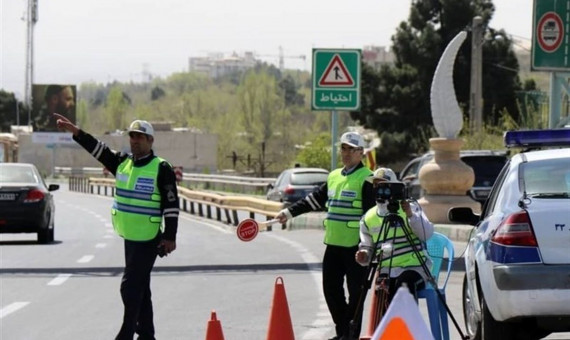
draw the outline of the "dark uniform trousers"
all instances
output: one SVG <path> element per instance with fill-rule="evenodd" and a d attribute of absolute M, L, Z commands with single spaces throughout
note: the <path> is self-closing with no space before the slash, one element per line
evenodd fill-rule
<path fill-rule="evenodd" d="M 364 300 L 360 305 L 356 314 L 355 313 L 365 280 L 366 267 L 359 265 L 355 260 L 355 254 L 359 247 L 357 246 L 347 248 L 338 246 L 327 245 L 323 260 L 323 288 L 324 296 L 335 325 L 336 334 L 339 336 L 349 336 L 350 322 L 353 318 L 355 322 L 354 335 L 358 336 L 360 334 Z M 345 274 L 347 278 L 347 285 L 349 297 L 348 302 L 345 296 L 344 283 L 344 278 Z"/>
<path fill-rule="evenodd" d="M 134 241 L 124 240 L 125 262 L 125 269 L 122 279 L 120 291 L 124 307 L 124 313 L 122 326 L 115 340 L 132 340 L 135 332 L 139 335 L 138 339 L 143 340 L 154 340 L 153 308 L 152 308 L 150 284 L 151 272 L 157 256 L 157 248 L 160 238 L 160 232 L 156 238 L 150 241 Z"/>

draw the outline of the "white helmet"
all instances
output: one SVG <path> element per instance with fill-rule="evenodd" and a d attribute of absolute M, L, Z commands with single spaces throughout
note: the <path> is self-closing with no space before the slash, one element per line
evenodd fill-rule
<path fill-rule="evenodd" d="M 382 167 L 375 170 L 372 176 L 367 177 L 366 180 L 371 183 L 374 183 L 375 180 L 381 180 L 391 182 L 399 182 L 396 175 L 392 169 Z"/>

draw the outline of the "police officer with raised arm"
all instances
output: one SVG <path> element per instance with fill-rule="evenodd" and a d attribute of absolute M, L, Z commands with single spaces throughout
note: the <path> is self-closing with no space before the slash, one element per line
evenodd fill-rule
<path fill-rule="evenodd" d="M 116 187 L 112 215 L 113 226 L 118 235 L 124 239 L 125 268 L 121 283 L 120 291 L 124 307 L 124 312 L 122 325 L 115 340 L 132 340 L 136 332 L 139 340 L 155 340 L 150 284 L 151 274 L 157 255 L 163 256 L 167 255 L 176 249 L 176 238 L 179 210 L 175 173 L 168 162 L 154 154 L 152 147 L 154 139 L 154 131 L 151 124 L 143 120 L 136 120 L 131 123 L 128 130 L 131 154 L 115 152 L 91 135 L 81 130 L 64 116 L 54 113 L 58 128 L 73 133 L 73 139 L 105 166 L 116 177 Z M 161 229 L 164 219 L 164 230 Z"/>
<path fill-rule="evenodd" d="M 326 248 L 323 260 L 323 290 L 326 302 L 335 325 L 336 335 L 328 340 L 351 340 L 359 338 L 362 316 L 362 303 L 357 311 L 358 301 L 366 270 L 355 261 L 355 254 L 358 249 L 359 237 L 359 221 L 363 214 L 375 204 L 375 197 L 371 182 L 364 180 L 373 173 L 363 165 L 362 160 L 365 144 L 362 136 L 355 132 L 347 132 L 342 135 L 340 141 L 342 162 L 344 166 L 331 172 L 328 177 L 327 182 L 313 192 L 278 214 L 277 218 L 283 223 L 295 216 L 311 211 L 317 211 L 327 207 L 327 214 L 324 221 L 325 231 L 324 241 Z M 354 318 L 356 313 L 355 326 L 354 338 L 350 338 L 350 321 Z M 348 295 L 348 302 L 345 296 L 344 283 L 345 276 L 347 281 Z"/>

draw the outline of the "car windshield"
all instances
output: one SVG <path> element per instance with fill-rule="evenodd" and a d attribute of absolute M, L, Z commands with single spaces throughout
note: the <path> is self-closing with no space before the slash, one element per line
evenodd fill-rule
<path fill-rule="evenodd" d="M 31 167 L 23 165 L 16 165 L 4 166 L 0 165 L 0 183 L 37 183 L 38 179 Z"/>
<path fill-rule="evenodd" d="M 297 173 L 293 173 L 291 176 L 291 180 L 290 183 L 293 185 L 319 185 L 326 182 L 328 174 L 320 172 L 301 172 Z"/>
<path fill-rule="evenodd" d="M 463 157 L 462 161 L 473 168 L 475 176 L 475 181 L 473 186 L 480 186 L 491 187 L 507 160 L 506 156 L 472 156 L 470 157 Z"/>
<path fill-rule="evenodd" d="M 522 173 L 525 190 L 528 196 L 551 198 L 566 198 L 570 197 L 570 159 L 553 159 L 526 163 L 522 164 Z"/>

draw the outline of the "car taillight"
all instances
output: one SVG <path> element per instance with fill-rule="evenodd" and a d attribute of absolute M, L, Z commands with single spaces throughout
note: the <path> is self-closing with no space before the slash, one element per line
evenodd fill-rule
<path fill-rule="evenodd" d="M 24 200 L 24 203 L 33 203 L 38 202 L 44 199 L 45 195 L 43 192 L 37 189 L 31 189 L 27 194 Z"/>
<path fill-rule="evenodd" d="M 528 213 L 525 211 L 520 211 L 509 216 L 500 224 L 491 240 L 493 242 L 505 245 L 526 246 L 537 246 L 537 242 Z"/>
<path fill-rule="evenodd" d="M 289 194 L 293 194 L 295 191 L 293 187 L 292 189 L 292 187 L 288 185 L 284 190 L 284 193 Z"/>

